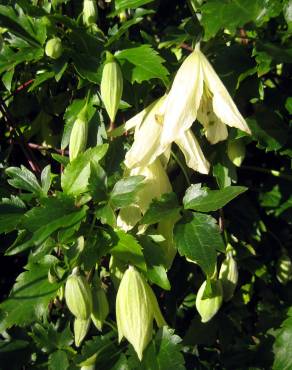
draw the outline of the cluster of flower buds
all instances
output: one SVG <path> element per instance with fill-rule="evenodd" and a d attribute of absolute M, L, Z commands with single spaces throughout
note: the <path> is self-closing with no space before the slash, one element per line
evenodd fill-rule
<path fill-rule="evenodd" d="M 147 283 L 144 278 L 134 267 L 130 266 L 124 274 L 119 287 L 116 300 L 116 314 L 119 337 L 119 342 L 124 337 L 132 344 L 140 360 L 142 359 L 143 352 L 151 340 L 152 339 L 153 321 L 155 318 L 158 328 L 166 324 L 160 310 L 157 300 L 151 288 Z"/>
<path fill-rule="evenodd" d="M 91 320 L 100 331 L 105 319 L 109 312 L 109 308 L 105 292 L 94 280 L 92 289 L 90 286 L 85 277 L 79 273 L 78 268 L 74 268 L 71 275 L 67 279 L 65 287 L 65 299 L 68 308 L 75 317 L 74 324 L 74 332 L 75 344 L 78 348 L 85 337 L 89 329 Z"/>

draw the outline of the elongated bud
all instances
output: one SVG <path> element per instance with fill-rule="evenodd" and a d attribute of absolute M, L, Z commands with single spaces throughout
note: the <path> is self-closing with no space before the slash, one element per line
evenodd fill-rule
<path fill-rule="evenodd" d="M 211 286 L 212 284 L 212 291 L 209 297 L 203 298 L 207 282 L 205 281 L 201 286 L 198 291 L 196 299 L 196 307 L 201 317 L 201 321 L 204 323 L 212 319 L 213 317 L 218 311 L 222 304 L 223 296 L 223 291 L 221 283 L 219 280 L 213 280 Z"/>
<path fill-rule="evenodd" d="M 159 327 L 165 325 L 165 322 L 159 308 L 157 300 L 151 288 L 147 283 L 142 275 L 134 268 L 130 266 L 126 272 L 125 272 L 119 287 L 116 300 L 116 313 L 119 338 L 119 342 L 124 337 L 132 344 L 140 360 L 142 359 L 143 352 L 151 340 L 152 339 L 153 319 L 155 319 Z"/>
<path fill-rule="evenodd" d="M 90 287 L 87 281 L 84 276 L 79 275 L 75 270 L 68 278 L 66 283 L 65 290 L 65 295 L 66 303 L 69 309 L 75 317 L 85 320 L 88 319 L 92 311 L 92 296 Z"/>
<path fill-rule="evenodd" d="M 219 278 L 222 284 L 223 290 L 223 296 L 225 301 L 227 301 L 231 299 L 234 293 L 234 291 L 236 287 L 238 279 L 238 272 L 237 263 L 232 254 L 233 254 L 233 249 L 231 246 L 227 246 L 227 251 L 225 260 L 222 263 L 219 274 Z"/>
<path fill-rule="evenodd" d="M 282 254 L 277 263 L 276 276 L 277 280 L 282 284 L 285 285 L 290 281 L 292 280 L 292 262 L 290 258 L 286 252 Z"/>
<path fill-rule="evenodd" d="M 91 318 L 94 324 L 99 331 L 102 331 L 102 327 L 105 320 L 109 312 L 109 306 L 105 291 L 100 287 L 94 287 L 92 292 L 93 302 L 93 307 L 92 311 Z"/>
<path fill-rule="evenodd" d="M 97 7 L 96 0 L 84 0 L 83 5 L 83 23 L 87 26 L 89 26 L 95 23 L 96 23 L 98 15 L 98 11 Z"/>
<path fill-rule="evenodd" d="M 237 140 L 233 141 L 229 140 L 227 146 L 227 154 L 230 160 L 235 166 L 240 167 L 240 166 L 243 161 L 244 160 L 246 151 L 245 146 L 241 140 Z"/>
<path fill-rule="evenodd" d="M 70 137 L 69 146 L 69 156 L 71 162 L 74 158 L 75 158 L 81 153 L 85 150 L 87 142 L 88 130 L 88 123 L 84 115 L 80 115 L 76 120 L 73 125 L 73 126 Z"/>
<path fill-rule="evenodd" d="M 117 61 L 111 53 L 107 52 L 106 61 L 103 69 L 101 83 L 100 87 L 101 89 L 101 97 L 104 104 L 107 112 L 111 121 L 114 122 L 115 118 L 120 102 L 122 96 L 123 88 L 123 79 L 121 70 L 119 65 Z"/>
<path fill-rule="evenodd" d="M 90 326 L 90 319 L 82 320 L 84 319 L 75 318 L 74 323 L 74 339 L 76 347 L 79 347 L 81 343 L 87 334 L 88 331 Z"/>
<path fill-rule="evenodd" d="M 47 56 L 53 59 L 57 59 L 62 55 L 62 51 L 63 51 L 61 39 L 59 37 L 55 37 L 47 41 L 45 48 L 45 52 Z"/>

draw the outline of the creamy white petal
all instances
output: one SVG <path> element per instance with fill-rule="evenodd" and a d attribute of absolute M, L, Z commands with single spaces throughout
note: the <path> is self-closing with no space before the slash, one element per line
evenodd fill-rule
<path fill-rule="evenodd" d="M 185 131 L 190 128 L 193 122 L 195 121 L 203 92 L 203 77 L 199 55 L 196 50 L 188 56 L 179 69 L 176 75 L 171 88 L 168 94 L 165 106 L 164 117 L 164 122 L 161 140 L 162 145 L 169 144 L 176 139 Z"/>
<path fill-rule="evenodd" d="M 250 130 L 246 122 L 239 111 L 236 106 L 224 85 L 211 65 L 205 56 L 198 50 L 197 52 L 200 56 L 200 58 L 202 69 L 203 77 L 208 89 L 209 89 L 213 96 L 212 102 L 213 106 L 213 111 L 222 122 L 229 126 L 237 128 L 250 134 Z"/>
<path fill-rule="evenodd" d="M 199 144 L 190 128 L 180 136 L 180 138 L 175 141 L 184 154 L 187 165 L 194 170 L 199 172 L 203 174 L 208 174 L 210 165 L 204 156 Z"/>
<path fill-rule="evenodd" d="M 133 128 L 139 128 L 143 121 L 147 115 L 152 109 L 156 102 L 157 101 L 155 101 L 145 108 L 140 112 L 126 122 L 124 126 L 124 130 L 127 131 L 131 130 Z"/>
<path fill-rule="evenodd" d="M 146 212 L 150 204 L 154 198 L 159 198 L 162 194 L 171 192 L 172 188 L 168 176 L 159 159 L 157 159 L 154 163 L 150 165 L 145 167 L 141 167 L 131 170 L 131 176 L 137 175 L 141 175 L 145 176 L 145 185 L 138 194 L 137 204 L 140 208 L 143 214 Z"/>
<path fill-rule="evenodd" d="M 128 168 L 143 167 L 153 163 L 158 156 L 163 152 L 165 148 L 160 144 L 160 137 L 162 130 L 163 120 L 157 112 L 162 105 L 165 99 L 165 96 L 155 102 L 152 106 L 151 110 L 147 114 L 144 119 L 140 127 L 136 127 L 134 138 L 134 141 L 131 148 L 126 154 L 125 163 Z"/>
<path fill-rule="evenodd" d="M 211 144 L 215 144 L 219 142 L 227 139 L 228 135 L 228 131 L 226 125 L 221 121 L 217 119 L 217 120 L 213 122 L 205 127 L 205 135 L 207 139 Z"/>

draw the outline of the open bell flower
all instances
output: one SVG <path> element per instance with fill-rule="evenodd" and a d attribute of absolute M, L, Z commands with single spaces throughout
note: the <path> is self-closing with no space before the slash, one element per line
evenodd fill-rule
<path fill-rule="evenodd" d="M 228 134 L 226 126 L 235 127 L 250 134 L 250 130 L 224 85 L 211 65 L 199 48 L 199 44 L 197 44 L 194 51 L 187 57 L 179 69 L 176 75 L 171 88 L 168 94 L 162 113 L 164 122 L 160 140 L 162 145 L 166 145 L 176 140 L 186 131 L 190 128 L 197 118 L 204 127 L 206 138 L 213 144 L 226 139 Z"/>

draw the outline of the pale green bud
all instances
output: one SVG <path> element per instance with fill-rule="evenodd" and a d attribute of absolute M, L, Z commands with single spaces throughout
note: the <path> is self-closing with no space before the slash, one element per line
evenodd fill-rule
<path fill-rule="evenodd" d="M 119 342 L 124 337 L 132 344 L 140 360 L 142 359 L 143 353 L 144 350 L 152 339 L 153 323 L 153 319 L 155 319 L 159 327 L 165 325 L 165 322 L 159 308 L 157 300 L 151 288 L 147 283 L 144 278 L 135 268 L 130 266 L 124 274 L 118 290 L 116 301 L 116 314 L 119 337 Z"/>
<path fill-rule="evenodd" d="M 75 318 L 74 323 L 74 338 L 76 347 L 79 347 L 81 343 L 87 334 L 90 326 L 90 319 L 82 320 L 84 319 Z"/>
<path fill-rule="evenodd" d="M 87 144 L 88 128 L 88 123 L 86 119 L 82 116 L 77 118 L 73 125 L 73 127 L 70 135 L 69 148 L 69 155 L 70 161 L 71 161 L 77 157 L 80 153 L 84 152 L 85 149 Z"/>
<path fill-rule="evenodd" d="M 121 70 L 119 65 L 114 56 L 107 52 L 106 62 L 103 69 L 101 83 L 100 87 L 101 91 L 101 97 L 104 104 L 107 112 L 111 121 L 114 122 L 116 114 L 118 110 L 123 90 L 123 78 Z"/>
<path fill-rule="evenodd" d="M 90 287 L 87 281 L 84 276 L 79 275 L 77 271 L 73 269 L 73 272 L 68 278 L 66 282 L 65 291 L 65 297 L 66 303 L 69 309 L 75 317 L 85 320 L 88 319 L 92 311 L 92 296 Z"/>
<path fill-rule="evenodd" d="M 105 320 L 109 312 L 109 306 L 105 291 L 100 287 L 95 287 L 92 292 L 93 302 L 93 307 L 92 311 L 91 318 L 94 324 L 99 331 L 102 331 L 102 327 Z"/>
<path fill-rule="evenodd" d="M 205 281 L 201 286 L 198 291 L 196 299 L 196 307 L 201 317 L 201 321 L 204 323 L 212 319 L 213 317 L 218 311 L 222 304 L 223 298 L 223 291 L 221 283 L 219 280 L 213 280 L 211 284 L 212 288 L 211 296 L 209 297 L 203 298 L 207 282 Z"/>
<path fill-rule="evenodd" d="M 277 263 L 276 276 L 277 280 L 282 284 L 285 285 L 290 281 L 292 280 L 292 262 L 290 258 L 285 251 L 279 259 Z"/>
<path fill-rule="evenodd" d="M 243 161 L 244 160 L 246 151 L 245 146 L 242 142 L 241 140 L 237 140 L 233 141 L 229 140 L 227 146 L 227 154 L 230 160 L 235 166 L 240 167 L 240 166 Z"/>
<path fill-rule="evenodd" d="M 47 41 L 45 48 L 45 52 L 47 56 L 53 59 L 57 59 L 62 55 L 62 51 L 63 51 L 61 39 L 59 37 L 55 37 Z"/>
<path fill-rule="evenodd" d="M 232 254 L 232 250 L 231 249 L 227 252 L 225 260 L 222 263 L 219 274 L 219 278 L 222 284 L 223 290 L 223 296 L 225 301 L 227 301 L 231 299 L 234 293 L 234 291 L 236 287 L 238 279 L 238 272 L 237 263 Z"/>
<path fill-rule="evenodd" d="M 96 23 L 98 15 L 98 11 L 97 7 L 96 0 L 84 0 L 83 5 L 83 23 L 88 26 L 92 25 L 92 24 Z"/>
<path fill-rule="evenodd" d="M 64 299 L 65 291 L 64 285 L 63 285 L 58 289 L 57 296 L 60 301 L 62 301 Z"/>
<path fill-rule="evenodd" d="M 91 365 L 86 366 L 86 365 L 81 367 L 81 370 L 95 370 L 95 364 Z"/>

